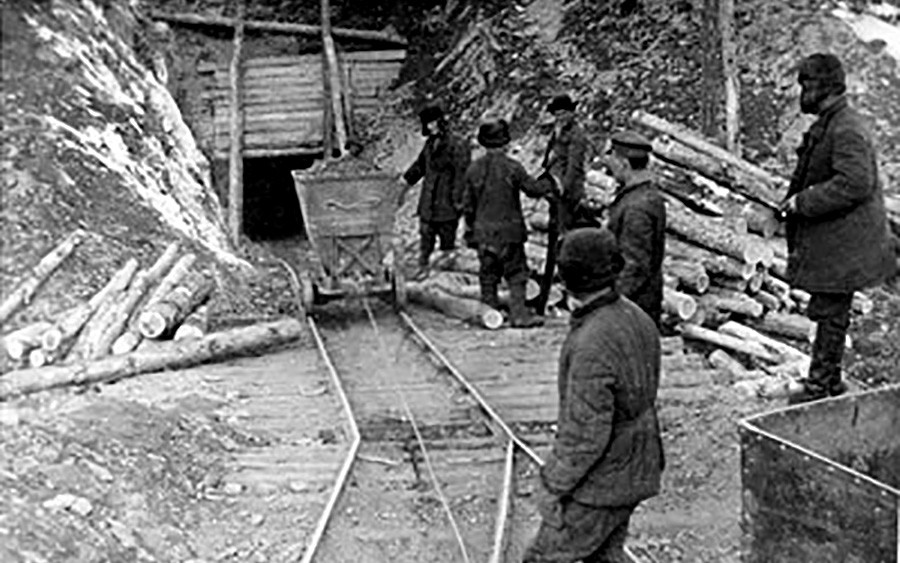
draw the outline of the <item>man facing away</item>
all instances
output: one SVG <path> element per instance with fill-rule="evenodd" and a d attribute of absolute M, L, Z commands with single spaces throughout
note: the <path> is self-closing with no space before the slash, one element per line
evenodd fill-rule
<path fill-rule="evenodd" d="M 608 227 L 615 236 L 624 261 L 624 267 L 617 280 L 617 289 L 620 294 L 632 300 L 646 312 L 658 327 L 660 323 L 663 297 L 663 276 L 662 267 L 665 249 L 666 210 L 664 201 L 658 189 L 654 175 L 648 168 L 652 146 L 646 138 L 634 132 L 627 131 L 614 134 L 610 140 L 610 149 L 602 160 L 619 183 L 608 211 Z"/>
<path fill-rule="evenodd" d="M 510 326 L 521 328 L 528 328 L 543 325 L 542 319 L 530 313 L 525 304 L 525 289 L 528 276 L 528 270 L 524 244 L 527 238 L 527 232 L 522 212 L 520 192 L 534 198 L 549 195 L 552 186 L 529 177 L 523 165 L 506 154 L 505 148 L 511 140 L 507 121 L 499 120 L 480 125 L 477 141 L 487 150 L 485 154 L 472 163 L 466 174 L 464 211 L 466 224 L 466 242 L 477 247 L 480 265 L 479 279 L 482 302 L 498 309 L 498 286 L 501 278 L 505 278 L 510 289 Z"/>
<path fill-rule="evenodd" d="M 660 378 L 660 336 L 651 318 L 632 302 L 619 296 L 614 283 L 624 263 L 613 234 L 606 229 L 578 228 L 567 234 L 560 249 L 559 272 L 574 303 L 570 329 L 561 349 L 558 376 L 559 409 L 557 430 L 552 452 L 541 470 L 543 497 L 539 507 L 542 518 L 541 526 L 524 558 L 524 563 L 627 562 L 624 547 L 630 516 L 640 502 L 659 493 L 664 460 L 655 402 Z"/>
<path fill-rule="evenodd" d="M 471 152 L 468 145 L 464 140 L 450 132 L 446 117 L 440 106 L 433 104 L 425 107 L 419 114 L 423 135 L 427 137 L 426 143 L 415 161 L 402 176 L 408 185 L 401 196 L 401 201 L 409 187 L 423 179 L 417 210 L 419 219 L 420 249 L 418 261 L 418 270 L 413 277 L 418 280 L 427 276 L 430 258 L 439 237 L 441 251 L 448 252 L 455 248 L 456 233 L 461 212 L 465 172 L 471 161 Z"/>
<path fill-rule="evenodd" d="M 851 302 L 855 291 L 880 284 L 893 273 L 895 266 L 890 245 L 882 189 L 879 179 L 876 156 L 868 128 L 859 114 L 847 105 L 844 69 L 839 60 L 831 54 L 812 54 L 799 64 L 800 103 L 801 112 L 819 116 L 806 134 L 797 152 L 799 157 L 782 209 L 785 218 L 788 249 L 788 281 L 791 286 L 805 290 L 812 295 L 807 308 L 807 316 L 817 324 L 808 376 L 803 382 L 803 390 L 789 399 L 789 403 L 800 403 L 838 395 L 846 391 L 840 374 L 845 340 L 850 321 Z"/>

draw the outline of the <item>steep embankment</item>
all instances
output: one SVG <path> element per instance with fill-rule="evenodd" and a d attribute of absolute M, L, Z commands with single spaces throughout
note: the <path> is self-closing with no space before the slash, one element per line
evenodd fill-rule
<path fill-rule="evenodd" d="M 89 238 L 52 278 L 23 315 L 29 319 L 45 317 L 96 291 L 114 269 L 131 256 L 148 264 L 171 240 L 180 240 L 216 265 L 247 265 L 230 251 L 217 199 L 210 187 L 208 162 L 197 148 L 170 93 L 147 66 L 151 54 L 132 43 L 146 34 L 130 3 L 58 0 L 50 2 L 7 2 L 3 4 L 3 77 L 2 150 L 0 165 L 4 178 L 0 191 L 3 203 L 0 236 L 4 245 L 0 265 L 0 285 L 10 289 L 55 244 L 76 228 L 87 230 Z"/>

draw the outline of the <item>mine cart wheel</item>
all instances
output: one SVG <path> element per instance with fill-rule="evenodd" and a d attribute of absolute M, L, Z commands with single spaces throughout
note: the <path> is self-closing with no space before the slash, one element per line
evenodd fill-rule
<path fill-rule="evenodd" d="M 300 303 L 304 310 L 304 314 L 310 313 L 314 303 L 315 293 L 315 288 L 314 283 L 310 275 L 305 272 L 299 274 L 300 294 Z"/>

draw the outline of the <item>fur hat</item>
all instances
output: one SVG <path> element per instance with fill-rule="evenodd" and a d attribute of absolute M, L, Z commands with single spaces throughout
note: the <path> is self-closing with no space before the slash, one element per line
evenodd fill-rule
<path fill-rule="evenodd" d="M 555 96 L 547 106 L 547 111 L 551 113 L 562 110 L 569 111 L 574 111 L 576 107 L 576 103 L 566 94 L 564 94 Z"/>
<path fill-rule="evenodd" d="M 821 82 L 825 86 L 830 86 L 841 90 L 845 89 L 845 73 L 842 65 L 839 59 L 833 54 L 816 53 L 807 57 L 800 62 L 798 72 L 798 81 L 811 80 L 816 80 Z"/>
<path fill-rule="evenodd" d="M 591 227 L 574 229 L 565 235 L 559 251 L 558 263 L 560 275 L 567 289 L 572 293 L 581 294 L 597 291 L 615 284 L 617 276 L 624 266 L 624 260 L 620 253 L 615 236 L 608 229 Z"/>
<path fill-rule="evenodd" d="M 487 122 L 481 125 L 478 132 L 477 139 L 479 143 L 486 148 L 499 148 L 508 144 L 511 141 L 508 123 L 504 120 L 500 120 Z"/>
<path fill-rule="evenodd" d="M 418 114 L 423 128 L 424 128 L 426 124 L 436 121 L 440 121 L 445 119 L 445 115 L 441 106 L 435 102 L 424 107 Z"/>
<path fill-rule="evenodd" d="M 627 158 L 637 158 L 646 157 L 652 150 L 652 144 L 647 138 L 635 132 L 626 130 L 615 134 L 610 139 L 613 147 L 621 154 Z"/>

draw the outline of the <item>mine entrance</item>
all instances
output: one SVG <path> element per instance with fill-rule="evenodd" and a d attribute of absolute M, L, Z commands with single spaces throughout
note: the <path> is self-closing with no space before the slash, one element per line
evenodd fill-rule
<path fill-rule="evenodd" d="M 288 156 L 248 158 L 244 160 L 244 199 L 243 216 L 244 232 L 252 240 L 274 240 L 298 237 L 305 238 L 303 220 L 292 177 L 290 171 L 309 168 L 315 160 L 315 155 L 292 155 Z"/>

